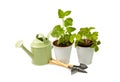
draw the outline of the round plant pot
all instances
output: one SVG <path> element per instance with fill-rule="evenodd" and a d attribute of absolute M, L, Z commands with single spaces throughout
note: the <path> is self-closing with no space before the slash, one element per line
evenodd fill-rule
<path fill-rule="evenodd" d="M 54 50 L 55 54 L 56 60 L 58 60 L 66 64 L 68 64 L 69 63 L 70 55 L 72 47 L 72 45 L 65 47 L 60 47 L 53 45 Z"/>
<path fill-rule="evenodd" d="M 83 47 L 77 46 L 76 48 L 78 57 L 79 63 L 82 63 L 88 65 L 92 63 L 93 53 L 94 55 L 94 49 L 89 47 Z"/>

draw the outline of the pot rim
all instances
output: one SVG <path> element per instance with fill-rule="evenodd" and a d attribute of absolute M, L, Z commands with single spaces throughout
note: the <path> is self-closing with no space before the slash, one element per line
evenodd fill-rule
<path fill-rule="evenodd" d="M 61 47 L 62 48 L 69 47 L 73 45 L 73 42 L 71 45 L 67 46 L 58 46 L 54 45 L 54 42 L 58 40 L 56 40 L 52 42 L 52 45 L 56 47 Z"/>
<path fill-rule="evenodd" d="M 94 49 L 90 47 L 89 47 L 77 46 L 75 47 L 78 48 L 76 47 L 81 48 L 79 47 L 83 48 L 89 48 Z"/>

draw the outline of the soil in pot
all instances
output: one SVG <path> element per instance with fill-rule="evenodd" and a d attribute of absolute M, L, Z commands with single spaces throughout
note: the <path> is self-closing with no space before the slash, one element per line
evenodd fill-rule
<path fill-rule="evenodd" d="M 76 45 L 83 47 L 89 47 L 93 44 L 91 40 L 85 39 L 84 38 L 83 42 L 78 42 L 78 44 Z"/>
<path fill-rule="evenodd" d="M 68 42 L 63 43 L 65 44 L 62 43 L 58 45 L 58 43 L 57 45 L 58 40 L 56 40 L 53 42 L 53 46 L 54 45 L 58 47 L 67 47 L 72 45 L 72 43 Z"/>

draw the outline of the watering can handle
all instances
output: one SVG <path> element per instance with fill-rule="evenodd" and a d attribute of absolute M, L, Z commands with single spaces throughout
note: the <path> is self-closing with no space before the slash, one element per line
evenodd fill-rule
<path fill-rule="evenodd" d="M 36 35 L 38 36 L 37 37 L 38 39 L 41 35 L 41 39 L 42 38 L 44 43 L 48 42 L 47 41 L 44 35 L 40 33 Z"/>

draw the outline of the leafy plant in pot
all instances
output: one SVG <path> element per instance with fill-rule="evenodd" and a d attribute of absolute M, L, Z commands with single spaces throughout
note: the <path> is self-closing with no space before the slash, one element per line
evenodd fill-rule
<path fill-rule="evenodd" d="M 71 33 L 77 29 L 73 27 L 72 28 L 73 20 L 71 17 L 66 17 L 68 16 L 72 13 L 71 12 L 70 10 L 64 11 L 60 9 L 58 9 L 58 16 L 62 21 L 62 25 L 56 25 L 53 29 L 51 33 L 51 36 L 57 39 L 53 42 L 53 46 L 55 53 L 56 59 L 64 63 L 69 63 L 70 55 L 73 42 L 74 44 L 74 39 L 76 35 L 77 34 L 73 34 Z"/>
<path fill-rule="evenodd" d="M 80 28 L 79 32 L 76 34 L 76 40 L 75 44 L 77 52 L 79 63 L 88 65 L 92 63 L 92 61 L 94 50 L 96 53 L 99 49 L 98 45 L 102 44 L 101 43 L 98 39 L 98 32 L 94 31 L 92 33 L 92 30 L 96 28 L 93 27 L 83 27 L 85 28 Z"/>

